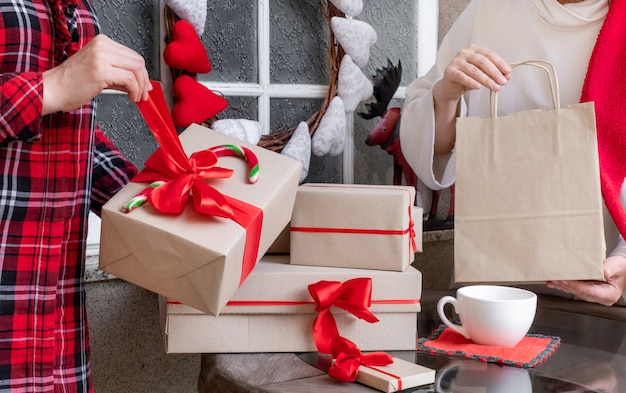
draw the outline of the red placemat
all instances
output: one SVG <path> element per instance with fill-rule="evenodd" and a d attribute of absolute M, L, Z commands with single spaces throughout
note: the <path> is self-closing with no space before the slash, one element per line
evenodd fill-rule
<path fill-rule="evenodd" d="M 536 334 L 528 334 L 514 347 L 488 346 L 475 344 L 470 340 L 446 326 L 442 324 L 430 337 L 419 339 L 417 345 L 417 350 L 451 356 L 461 356 L 485 362 L 504 364 L 517 367 L 530 368 L 541 363 L 554 353 L 559 346 L 561 341 L 559 337 Z"/>

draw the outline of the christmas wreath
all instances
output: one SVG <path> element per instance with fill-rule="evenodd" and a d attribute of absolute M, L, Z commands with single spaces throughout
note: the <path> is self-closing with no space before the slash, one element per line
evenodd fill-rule
<path fill-rule="evenodd" d="M 331 77 L 326 95 L 319 109 L 307 119 L 288 129 L 275 132 L 264 131 L 259 123 L 248 119 L 220 119 L 217 115 L 229 105 L 222 95 L 214 92 L 197 81 L 197 75 L 210 72 L 211 64 L 201 39 L 205 29 L 207 10 L 206 0 L 166 0 L 164 12 L 166 44 L 163 57 L 172 72 L 174 102 L 172 116 L 177 126 L 185 127 L 193 123 L 203 123 L 214 130 L 291 157 L 303 162 L 302 182 L 308 173 L 311 152 L 317 156 L 342 154 L 344 148 L 346 127 L 346 114 L 354 112 L 360 103 L 370 98 L 375 91 L 372 82 L 361 70 L 368 62 L 370 49 L 377 39 L 376 31 L 367 23 L 356 18 L 363 9 L 363 0 L 320 0 L 320 6 L 330 31 L 329 44 L 329 58 Z"/>

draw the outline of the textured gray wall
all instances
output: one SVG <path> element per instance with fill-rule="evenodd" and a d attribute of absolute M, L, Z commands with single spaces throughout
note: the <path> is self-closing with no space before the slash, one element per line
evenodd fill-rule
<path fill-rule="evenodd" d="M 101 28 L 101 32 L 137 51 L 144 56 L 151 79 L 159 79 L 160 55 L 159 32 L 159 10 L 158 1 L 150 0 L 133 1 L 117 0 L 94 0 Z M 111 94 L 103 94 L 98 99 L 98 121 L 101 127 L 127 157 L 131 161 L 141 167 L 146 159 L 156 148 L 157 144 L 134 103 L 130 102 L 125 95 Z"/>

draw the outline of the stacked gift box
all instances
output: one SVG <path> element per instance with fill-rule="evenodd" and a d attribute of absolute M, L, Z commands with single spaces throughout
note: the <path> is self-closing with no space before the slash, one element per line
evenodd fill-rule
<path fill-rule="evenodd" d="M 166 352 L 218 353 L 330 351 L 330 340 L 338 335 L 355 343 L 361 351 L 415 350 L 418 314 L 420 310 L 421 273 L 410 265 L 421 246 L 421 210 L 413 206 L 415 191 L 413 187 L 315 184 L 298 185 L 301 167 L 299 162 L 271 151 L 233 139 L 198 125 L 192 125 L 179 135 L 164 112 L 165 103 L 157 101 L 140 108 L 161 146 L 147 161 L 136 182 L 130 183 L 103 207 L 100 264 L 102 270 L 159 294 Z M 156 180 L 167 180 L 156 185 L 148 183 Z M 128 204 L 142 197 L 137 205 Z M 325 298 L 331 289 L 331 299 Z"/>
<path fill-rule="evenodd" d="M 339 333 L 357 344 L 361 350 L 414 350 L 416 344 L 417 314 L 420 310 L 421 273 L 411 266 L 417 245 L 421 243 L 421 231 L 413 229 L 413 214 L 422 215 L 412 204 L 416 193 L 412 187 L 390 186 L 306 184 L 298 187 L 290 223 L 288 249 L 274 248 L 275 254 L 264 255 L 247 278 L 217 315 L 208 315 L 175 297 L 163 297 L 161 301 L 162 319 L 166 350 L 171 353 L 186 352 L 230 353 L 235 352 L 300 352 L 317 350 L 312 327 L 319 308 L 308 287 L 324 280 L 341 283 L 360 278 L 371 279 L 371 292 L 368 299 L 362 300 L 379 321 L 370 323 L 338 307 L 332 307 Z"/>
<path fill-rule="evenodd" d="M 270 249 L 273 253 L 264 255 L 233 297 L 217 316 L 205 314 L 174 299 L 160 297 L 161 320 L 166 351 L 172 353 L 311 352 L 331 353 L 330 342 L 319 344 L 315 326 L 323 306 L 311 288 L 321 284 L 332 283 L 357 298 L 356 303 L 376 316 L 375 322 L 359 317 L 337 305 L 330 306 L 338 334 L 357 345 L 359 351 L 415 350 L 417 335 L 417 314 L 420 310 L 422 274 L 410 265 L 421 245 L 421 228 L 414 228 L 413 217 L 421 218 L 421 209 L 412 206 L 414 191 L 411 187 L 383 186 L 306 184 L 298 187 L 289 230 L 282 233 Z M 355 380 L 384 391 L 395 391 L 407 387 L 429 383 L 434 377 L 434 371 L 394 357 L 392 365 L 361 366 Z M 366 293 L 350 286 L 363 279 L 369 280 L 371 293 Z"/>
<path fill-rule="evenodd" d="M 289 265 L 289 255 L 266 255 L 258 262 L 256 267 L 218 316 L 208 315 L 172 299 L 161 298 L 161 309 L 166 351 L 170 353 L 234 353 L 257 352 L 306 352 L 317 351 L 312 327 L 317 316 L 316 304 L 308 290 L 309 285 L 325 280 L 343 282 L 364 277 L 371 278 L 371 305 L 368 309 L 380 320 L 375 323 L 369 323 L 339 308 L 332 311 L 338 329 L 342 335 L 357 343 L 362 350 L 410 350 L 416 347 L 416 315 L 419 310 L 419 292 L 421 276 L 417 270 L 411 269 L 400 275 L 387 271 L 366 272 L 356 269 Z"/>

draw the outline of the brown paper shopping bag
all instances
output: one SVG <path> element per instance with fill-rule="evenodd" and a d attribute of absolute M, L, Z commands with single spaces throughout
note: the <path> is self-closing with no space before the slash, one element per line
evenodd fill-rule
<path fill-rule="evenodd" d="M 511 283 L 537 283 L 553 280 L 588 279 L 603 280 L 602 262 L 605 257 L 605 247 L 594 109 L 592 103 L 576 104 L 561 109 L 556 75 L 551 64 L 542 61 L 513 64 L 534 65 L 548 72 L 554 108 L 516 112 L 503 117 L 497 117 L 497 93 L 492 93 L 491 118 L 467 117 L 458 119 L 456 145 L 455 256 L 455 282 L 460 283 L 492 282 Z"/>

